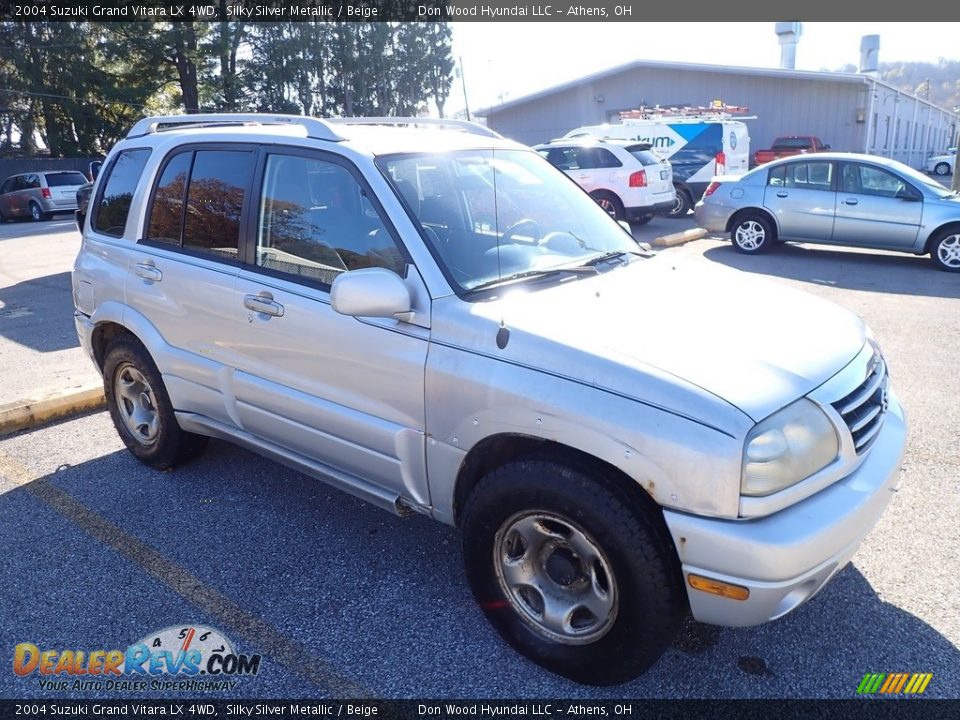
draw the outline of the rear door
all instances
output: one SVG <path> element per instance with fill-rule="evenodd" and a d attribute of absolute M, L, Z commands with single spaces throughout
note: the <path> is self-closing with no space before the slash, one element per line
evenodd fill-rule
<path fill-rule="evenodd" d="M 845 162 L 841 164 L 840 185 L 836 201 L 836 218 L 833 237 L 835 243 L 901 250 L 912 249 L 916 242 L 922 218 L 923 204 L 922 193 L 905 180 L 886 169 L 867 163 Z"/>
<path fill-rule="evenodd" d="M 133 249 L 127 282 L 127 305 L 145 317 L 162 338 L 166 355 L 164 380 L 176 410 L 194 412 L 233 425 L 238 425 L 233 398 L 233 371 L 238 353 L 235 325 L 240 320 L 241 298 L 237 288 L 241 234 L 257 156 L 255 147 L 226 143 L 180 147 L 164 160 L 152 192 L 144 232 Z"/>
<path fill-rule="evenodd" d="M 764 195 L 764 205 L 776 216 L 780 238 L 786 240 L 806 240 L 818 242 L 830 242 L 832 238 L 836 203 L 835 178 L 835 162 L 820 160 L 790 162 L 771 168 L 768 173 L 768 182 Z"/>

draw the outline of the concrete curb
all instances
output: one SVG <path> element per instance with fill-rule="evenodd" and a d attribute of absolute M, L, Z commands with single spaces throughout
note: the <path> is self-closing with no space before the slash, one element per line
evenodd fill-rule
<path fill-rule="evenodd" d="M 708 235 L 708 230 L 701 228 L 695 228 L 676 233 L 658 237 L 654 240 L 652 244 L 659 247 L 670 247 L 682 244 L 694 240 L 700 239 Z"/>
<path fill-rule="evenodd" d="M 103 407 L 105 402 L 102 383 L 77 386 L 44 394 L 30 399 L 16 401 L 0 405 L 0 436 L 37 426 L 49 422 Z"/>

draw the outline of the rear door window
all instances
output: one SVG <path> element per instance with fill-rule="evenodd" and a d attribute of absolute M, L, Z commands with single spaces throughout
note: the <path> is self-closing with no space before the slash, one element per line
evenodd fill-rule
<path fill-rule="evenodd" d="M 632 156 L 638 160 L 642 165 L 646 166 L 659 164 L 661 162 L 661 158 L 648 149 L 628 149 L 628 150 Z"/>
<path fill-rule="evenodd" d="M 178 246 L 188 250 L 232 260 L 239 260 L 241 217 L 255 166 L 256 153 L 247 149 L 198 149 L 180 152 L 169 159 L 163 169 L 152 196 L 146 236 L 147 241 Z"/>
<path fill-rule="evenodd" d="M 133 196 L 146 163 L 151 151 L 147 148 L 141 148 L 121 151 L 106 172 L 106 180 L 95 207 L 91 225 L 98 232 L 116 237 L 123 235 Z"/>

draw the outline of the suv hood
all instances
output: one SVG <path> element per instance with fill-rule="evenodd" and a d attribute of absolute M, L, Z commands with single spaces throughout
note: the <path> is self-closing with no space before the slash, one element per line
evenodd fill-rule
<path fill-rule="evenodd" d="M 866 340 L 866 326 L 856 315 L 809 294 L 701 260 L 659 256 L 604 271 L 598 276 L 571 280 L 548 287 L 534 285 L 512 289 L 500 299 L 473 304 L 471 314 L 482 315 L 510 330 L 510 342 L 503 352 L 525 364 L 647 401 L 644 384 L 637 382 L 636 371 L 691 384 L 732 405 L 757 422 L 824 383 L 854 358 Z"/>

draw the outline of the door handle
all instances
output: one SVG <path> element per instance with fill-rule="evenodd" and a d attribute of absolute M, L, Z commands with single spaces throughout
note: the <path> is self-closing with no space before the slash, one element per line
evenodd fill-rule
<path fill-rule="evenodd" d="M 776 193 L 777 197 L 784 198 L 788 197 L 788 192 L 784 191 L 779 191 Z"/>
<path fill-rule="evenodd" d="M 262 293 L 257 295 L 245 295 L 243 302 L 245 308 L 252 311 L 275 317 L 282 317 L 284 313 L 284 306 L 273 300 L 272 296 L 268 293 Z"/>
<path fill-rule="evenodd" d="M 144 262 L 135 264 L 135 274 L 142 279 L 154 282 L 158 282 L 162 280 L 162 272 L 151 262 Z"/>
<path fill-rule="evenodd" d="M 844 203 L 848 205 L 857 205 L 858 203 L 858 199 L 854 198 L 849 198 L 844 200 Z"/>

